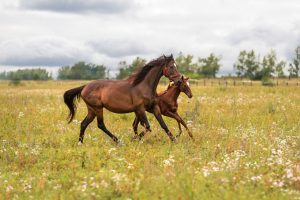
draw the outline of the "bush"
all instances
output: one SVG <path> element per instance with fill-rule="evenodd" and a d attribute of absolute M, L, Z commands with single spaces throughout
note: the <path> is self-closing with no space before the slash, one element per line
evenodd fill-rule
<path fill-rule="evenodd" d="M 272 80 L 266 77 L 262 78 L 262 85 L 265 86 L 274 86 L 275 85 Z"/>
<path fill-rule="evenodd" d="M 11 85 L 16 86 L 21 85 L 21 79 L 18 77 L 13 77 L 10 82 L 9 85 Z"/>

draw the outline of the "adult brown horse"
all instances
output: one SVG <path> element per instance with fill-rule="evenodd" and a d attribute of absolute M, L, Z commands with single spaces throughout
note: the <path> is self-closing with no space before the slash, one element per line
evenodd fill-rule
<path fill-rule="evenodd" d="M 192 98 L 192 92 L 189 86 L 188 78 L 184 78 L 182 75 L 182 81 L 177 84 L 172 84 L 168 86 L 167 90 L 159 94 L 157 94 L 157 103 L 160 109 L 162 115 L 175 119 L 177 121 L 179 129 L 179 133 L 176 137 L 180 136 L 182 132 L 181 128 L 181 124 L 185 127 L 188 132 L 189 136 L 193 139 L 194 139 L 192 134 L 190 130 L 188 128 L 186 124 L 182 119 L 177 112 L 178 108 L 178 105 L 177 100 L 181 92 L 185 93 L 188 97 L 188 98 Z M 138 135 L 138 125 L 140 121 L 138 117 L 136 116 L 132 125 L 135 134 L 135 138 L 139 137 L 139 138 L 143 137 L 144 133 L 144 132 Z M 148 112 L 153 113 L 153 110 L 149 109 L 147 109 Z"/>
<path fill-rule="evenodd" d="M 68 107 L 70 112 L 69 115 L 69 123 L 73 120 L 76 111 L 75 98 L 79 99 L 81 97 L 87 105 L 88 113 L 84 120 L 81 123 L 79 142 L 83 143 L 84 134 L 85 130 L 90 123 L 97 117 L 98 127 L 116 142 L 118 142 L 117 137 L 110 132 L 105 126 L 103 118 L 103 108 L 115 113 L 127 113 L 134 112 L 139 118 L 144 127 L 146 128 L 145 133 L 151 131 L 150 126 L 145 111 L 147 109 L 152 109 L 156 118 L 171 140 L 174 141 L 175 139 L 164 122 L 160 113 L 159 106 L 155 103 L 156 89 L 160 79 L 163 75 L 176 83 L 181 82 L 181 75 L 177 70 L 175 61 L 172 55 L 170 56 L 162 56 L 148 63 L 137 72 L 129 77 L 127 80 L 95 80 L 86 85 L 69 90 L 64 93 L 64 102 Z"/>

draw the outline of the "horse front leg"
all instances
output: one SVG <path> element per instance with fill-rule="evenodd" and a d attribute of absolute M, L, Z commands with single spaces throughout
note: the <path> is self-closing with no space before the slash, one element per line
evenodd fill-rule
<path fill-rule="evenodd" d="M 135 136 L 134 135 L 133 139 L 137 139 L 139 137 L 138 132 L 138 125 L 140 121 L 138 117 L 138 115 L 136 115 L 132 125 Z"/>
<path fill-rule="evenodd" d="M 169 130 L 163 119 L 161 115 L 160 109 L 158 105 L 155 105 L 153 111 L 153 112 L 155 116 L 155 117 L 159 123 L 161 127 L 165 130 L 166 133 L 169 137 L 172 142 L 175 142 L 176 140 L 175 138 Z"/>
<path fill-rule="evenodd" d="M 145 110 L 146 109 L 142 108 L 139 109 L 135 112 L 137 119 L 138 117 L 137 126 L 140 120 L 142 125 L 145 129 L 145 131 L 143 131 L 138 135 L 139 139 L 143 139 L 142 138 L 147 132 L 151 132 L 150 125 L 146 115 Z"/>

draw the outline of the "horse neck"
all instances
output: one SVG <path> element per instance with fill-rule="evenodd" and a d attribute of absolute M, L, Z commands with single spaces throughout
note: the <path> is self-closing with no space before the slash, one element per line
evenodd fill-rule
<path fill-rule="evenodd" d="M 170 88 L 169 88 L 166 93 L 166 95 L 168 95 L 173 101 L 177 101 L 178 97 L 180 93 L 181 92 L 179 87 L 175 86 L 174 86 Z"/>
<path fill-rule="evenodd" d="M 161 77 L 162 77 L 162 66 L 156 66 L 158 67 L 153 67 L 148 73 L 145 77 L 143 81 L 141 83 L 143 84 L 141 84 L 144 89 L 146 89 L 146 88 L 150 90 L 152 95 L 155 95 L 156 93 L 157 86 Z"/>

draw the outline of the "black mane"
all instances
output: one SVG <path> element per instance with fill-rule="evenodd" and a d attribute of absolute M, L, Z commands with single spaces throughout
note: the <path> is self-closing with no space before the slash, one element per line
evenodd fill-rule
<path fill-rule="evenodd" d="M 156 66 L 161 66 L 165 64 L 168 60 L 172 58 L 173 60 L 173 57 L 170 57 L 162 56 L 156 59 L 151 61 L 139 69 L 133 74 L 129 76 L 127 80 L 131 80 L 129 81 L 132 82 L 133 87 L 134 86 L 140 83 L 145 77 L 152 68 Z"/>

